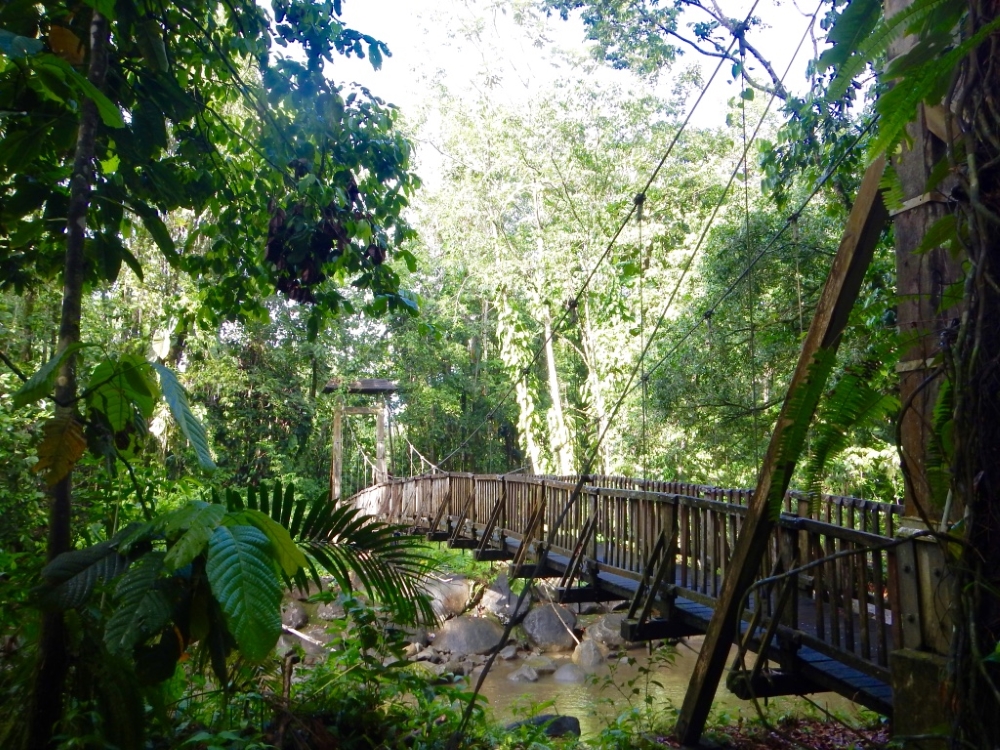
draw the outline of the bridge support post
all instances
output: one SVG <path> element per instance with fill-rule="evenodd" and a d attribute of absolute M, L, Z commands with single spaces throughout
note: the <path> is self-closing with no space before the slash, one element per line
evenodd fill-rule
<path fill-rule="evenodd" d="M 730 567 L 732 572 L 726 577 L 678 719 L 676 733 L 683 745 L 696 745 L 700 739 L 741 618 L 743 598 L 758 572 L 775 525 L 773 509 L 782 502 L 804 442 L 806 424 L 811 420 L 825 386 L 827 371 L 816 367 L 817 357 L 823 353 L 832 358 L 835 354 L 878 240 L 888 218 L 878 187 L 884 168 L 884 159 L 878 159 L 866 172 L 812 322 L 775 427 L 742 530 L 737 540 Z"/>
<path fill-rule="evenodd" d="M 331 456 L 330 497 L 331 502 L 335 502 L 340 499 L 342 491 L 343 434 L 343 403 L 341 399 L 337 404 L 334 414 Z"/>

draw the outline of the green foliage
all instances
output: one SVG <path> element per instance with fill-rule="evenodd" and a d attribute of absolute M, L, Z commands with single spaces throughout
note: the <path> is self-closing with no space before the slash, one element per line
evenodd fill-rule
<path fill-rule="evenodd" d="M 255 661 L 264 658 L 274 646 L 281 631 L 280 609 L 281 589 L 275 574 L 267 536 L 252 526 L 232 525 L 220 525 L 214 531 L 207 548 L 206 574 L 214 595 L 226 616 L 228 626 L 243 654 Z"/>
<path fill-rule="evenodd" d="M 111 21 L 110 74 L 104 91 L 97 90 L 80 71 L 89 58 L 89 12 L 65 15 L 61 3 L 40 3 L 28 9 L 10 3 L 0 14 L 3 43 L 0 47 L 0 101 L 10 116 L 0 121 L 0 194 L 4 195 L 3 236 L 0 240 L 0 287 L 33 288 L 61 270 L 62 228 L 79 102 L 94 100 L 103 124 L 97 135 L 98 170 L 88 222 L 93 234 L 87 246 L 86 280 L 116 281 L 124 262 L 141 276 L 144 269 L 126 240 L 136 227 L 144 227 L 167 263 L 199 280 L 198 307 L 205 319 L 260 318 L 262 294 L 275 289 L 293 298 L 317 303 L 317 320 L 350 305 L 336 287 L 351 279 L 385 300 L 385 308 L 411 310 L 411 301 L 399 292 L 398 276 L 383 262 L 389 250 L 412 233 L 400 215 L 418 182 L 408 171 L 409 146 L 394 130 L 395 112 L 364 90 L 347 90 L 324 77 L 321 66 L 343 56 L 367 57 L 377 69 L 389 51 L 380 41 L 343 25 L 339 10 L 324 15 L 310 0 L 281 0 L 272 11 L 285 22 L 272 24 L 265 9 L 251 2 L 236 3 L 217 15 L 215 3 L 158 6 L 154 12 L 134 2 L 100 5 Z M 169 213 L 185 209 L 200 217 L 183 238 L 171 235 Z M 302 56 L 282 55 L 281 48 L 299 48 Z M 267 263 L 257 260 L 266 244 Z"/>
<path fill-rule="evenodd" d="M 297 714 L 315 717 L 314 723 L 322 725 L 322 736 L 345 750 L 362 750 L 376 744 L 389 747 L 405 745 L 423 750 L 444 749 L 461 723 L 463 710 L 472 696 L 458 680 L 437 679 L 402 658 L 405 644 L 401 630 L 386 627 L 389 613 L 365 605 L 354 598 L 341 599 L 347 616 L 332 623 L 330 650 L 325 660 L 309 671 L 293 697 Z M 479 746 L 478 728 L 483 722 L 483 706 L 477 701 L 474 712 L 475 722 L 465 740 L 472 746 Z"/>
<path fill-rule="evenodd" d="M 810 439 L 804 477 L 804 489 L 812 495 L 814 503 L 818 503 L 823 490 L 822 484 L 825 471 L 830 461 L 850 446 L 856 430 L 880 424 L 899 409 L 899 399 L 873 386 L 874 372 L 878 366 L 870 365 L 845 372 L 823 400 L 815 421 Z"/>
<path fill-rule="evenodd" d="M 160 386 L 167 402 L 179 426 L 195 451 L 200 465 L 205 469 L 209 470 L 215 468 L 209 447 L 206 433 L 201 423 L 194 415 L 188 403 L 186 393 L 171 370 L 160 363 L 151 363 L 160 378 Z"/>
<path fill-rule="evenodd" d="M 13 395 L 13 405 L 15 409 L 24 407 L 49 395 L 53 389 L 59 369 L 66 357 L 84 347 L 83 343 L 74 343 L 56 355 L 34 373 Z"/>
<path fill-rule="evenodd" d="M 307 588 L 306 569 L 317 585 L 321 585 L 320 572 L 324 570 L 333 576 L 342 591 L 353 591 L 355 577 L 368 595 L 381 600 L 400 622 L 432 622 L 436 619 L 428 599 L 418 584 L 431 569 L 432 561 L 419 545 L 420 539 L 405 533 L 403 529 L 367 515 L 345 503 L 331 503 L 325 492 L 311 497 L 296 497 L 293 486 L 283 487 L 276 481 L 270 491 L 266 485 L 248 489 L 246 501 L 236 492 L 226 492 L 226 500 L 231 516 L 248 521 L 269 535 L 274 534 L 279 538 L 273 547 L 277 559 L 292 568 L 285 568 L 285 576 L 293 576 L 299 569 L 299 560 L 303 571 L 295 579 L 301 589 Z M 280 523 L 288 524 L 286 532 Z"/>

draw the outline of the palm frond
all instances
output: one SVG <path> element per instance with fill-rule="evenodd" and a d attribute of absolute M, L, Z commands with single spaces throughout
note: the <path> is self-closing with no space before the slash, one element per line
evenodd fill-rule
<path fill-rule="evenodd" d="M 402 527 L 386 523 L 344 503 L 332 503 L 323 492 L 311 498 L 296 497 L 293 484 L 283 488 L 279 481 L 268 487 L 248 488 L 245 506 L 238 493 L 227 493 L 227 504 L 232 511 L 245 507 L 263 513 L 287 529 L 292 539 L 306 557 L 306 567 L 293 577 L 286 576 L 286 585 L 305 587 L 307 574 L 319 586 L 323 570 L 332 576 L 342 590 L 349 592 L 358 587 L 368 596 L 386 605 L 400 623 L 433 622 L 436 618 L 429 600 L 419 584 L 432 569 L 433 562 L 422 550 L 419 537 L 412 536 Z"/>

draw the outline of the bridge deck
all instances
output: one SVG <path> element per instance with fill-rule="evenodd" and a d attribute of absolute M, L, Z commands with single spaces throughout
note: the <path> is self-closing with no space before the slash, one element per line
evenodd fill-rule
<path fill-rule="evenodd" d="M 435 474 L 377 485 L 355 496 L 354 502 L 371 513 L 476 551 L 481 559 L 512 560 L 515 570 L 559 577 L 562 600 L 617 597 L 631 601 L 627 625 L 633 641 L 705 633 L 745 516 L 750 491 L 611 477 L 589 477 L 577 493 L 576 478 L 453 474 Z M 745 607 L 740 636 L 758 661 L 736 677 L 734 692 L 777 695 L 832 690 L 886 716 L 892 713 L 888 655 L 915 620 L 901 617 L 895 534 L 902 510 L 899 506 L 825 495 L 817 508 L 800 495 L 787 493 L 783 513 Z M 545 570 L 532 570 L 543 544 L 548 545 Z"/>

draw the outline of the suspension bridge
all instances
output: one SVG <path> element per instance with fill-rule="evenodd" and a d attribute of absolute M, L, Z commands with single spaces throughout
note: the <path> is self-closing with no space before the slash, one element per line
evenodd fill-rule
<path fill-rule="evenodd" d="M 552 579 L 558 603 L 624 600 L 628 608 L 621 635 L 632 642 L 683 637 L 707 633 L 753 491 L 605 476 L 571 477 L 437 473 L 381 482 L 354 495 L 353 502 L 373 515 L 407 526 L 453 548 L 470 549 L 478 561 L 509 561 L 511 577 Z M 757 657 L 733 668 L 726 682 L 743 699 L 833 691 L 881 714 L 892 715 L 889 658 L 894 648 L 917 645 L 921 637 L 917 579 L 917 540 L 896 537 L 903 506 L 855 498 L 824 495 L 817 504 L 798 492 L 786 492 L 782 514 L 744 603 L 736 645 Z"/>
<path fill-rule="evenodd" d="M 922 518 L 903 520 L 904 506 L 825 494 L 816 502 L 787 489 L 874 250 L 890 217 L 879 190 L 885 159 L 879 158 L 868 167 L 844 227 L 842 238 L 805 338 L 753 490 L 597 475 L 551 476 L 442 472 L 419 455 L 419 465 L 433 471 L 408 478 L 391 478 L 385 469 L 384 416 L 379 417 L 379 455 L 366 461 L 373 482 L 351 500 L 369 513 L 408 527 L 455 548 L 471 549 L 477 560 L 509 562 L 511 578 L 551 579 L 558 603 L 623 600 L 627 611 L 621 635 L 631 642 L 706 635 L 675 730 L 682 744 L 697 745 L 733 644 L 738 654 L 725 679 L 732 692 L 746 699 L 833 691 L 885 716 L 912 714 L 941 683 L 939 663 L 949 641 L 945 564 L 939 547 L 930 543 L 929 517 L 909 486 L 905 509 L 923 508 Z M 675 331 L 663 357 L 649 366 L 650 345 L 665 332 L 668 313 L 733 182 L 743 170 L 747 266 L 702 314 L 705 321 L 744 283 L 754 296 L 753 272 L 838 167 L 830 164 L 803 203 L 760 248 L 750 245 L 747 152 L 761 125 L 749 136 L 743 110 L 743 155 L 648 333 L 644 297 L 640 302 L 642 349 L 606 421 L 612 423 L 629 394 L 641 387 L 645 427 L 647 380 L 699 329 L 700 321 Z M 645 196 L 676 143 L 674 139 L 564 313 L 573 310 L 629 222 L 636 220 L 641 246 Z M 330 497 L 340 498 L 341 446 L 337 417 Z M 904 448 L 919 456 L 925 439 L 911 421 L 901 429 Z M 922 356 L 899 365 L 919 381 L 933 356 Z M 528 364 L 535 365 L 561 322 L 559 317 Z M 460 453 L 498 407 L 440 463 Z M 593 471 L 595 453 L 581 463 L 580 472 Z M 749 329 L 752 369 L 754 322 L 751 311 Z M 755 376 L 751 378 L 752 403 L 758 399 Z M 856 145 L 864 138 L 871 124 L 857 134 Z M 513 382 L 498 403 L 514 394 Z M 920 196 L 901 212 L 923 203 Z"/>

